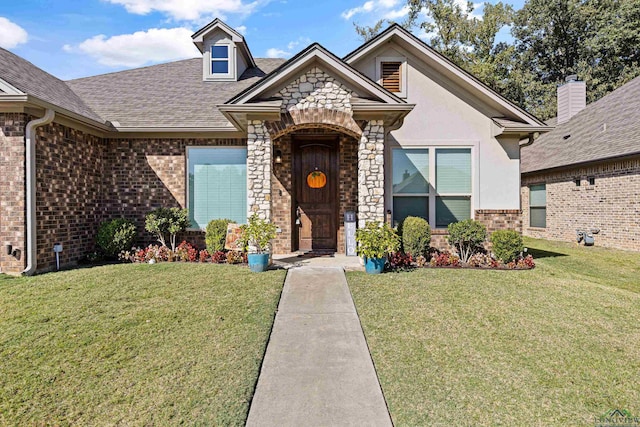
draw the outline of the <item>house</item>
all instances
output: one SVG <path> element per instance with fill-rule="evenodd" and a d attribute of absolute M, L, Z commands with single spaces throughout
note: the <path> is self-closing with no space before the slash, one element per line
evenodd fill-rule
<path fill-rule="evenodd" d="M 572 241 L 576 239 L 576 230 L 600 230 L 595 237 L 595 245 L 630 250 L 640 250 L 640 78 L 636 78 L 597 101 L 586 106 L 586 85 L 572 76 L 566 83 L 558 88 L 558 117 L 555 129 L 537 139 L 533 145 L 522 148 L 522 190 L 524 235 L 554 240 Z"/>
<path fill-rule="evenodd" d="M 519 142 L 551 128 L 481 83 L 402 28 L 395 24 L 342 59 L 315 42 L 288 60 L 254 58 L 244 37 L 217 18 L 192 36 L 202 57 L 63 82 L 7 51 L 0 50 L 0 178 L 0 242 L 0 267 L 3 272 L 26 273 L 50 269 L 54 264 L 53 244 L 62 243 L 61 264 L 72 264 L 92 250 L 99 222 L 121 216 L 134 219 L 142 232 L 146 212 L 161 206 L 189 207 L 192 226 L 184 238 L 202 241 L 202 229 L 211 218 L 228 218 L 242 223 L 253 213 L 277 223 L 276 253 L 310 250 L 345 252 L 343 213 L 355 210 L 360 227 L 367 221 L 384 221 L 389 214 L 395 224 L 408 215 L 424 216 L 434 227 L 434 245 L 443 244 L 449 222 L 475 217 L 492 230 L 505 227 L 521 230 Z M 417 174 L 422 177 L 402 186 L 402 181 Z"/>

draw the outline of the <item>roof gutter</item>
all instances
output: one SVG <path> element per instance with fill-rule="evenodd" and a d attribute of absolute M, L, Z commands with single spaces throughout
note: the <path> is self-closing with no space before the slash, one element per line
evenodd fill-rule
<path fill-rule="evenodd" d="M 55 112 L 48 107 L 43 118 L 32 120 L 26 125 L 25 137 L 26 151 L 26 212 L 27 218 L 26 222 L 27 228 L 27 249 L 27 265 L 23 273 L 28 276 L 33 275 L 37 267 L 37 261 L 36 257 L 37 251 L 36 218 L 36 148 L 35 131 L 37 127 L 51 123 L 55 116 Z"/>

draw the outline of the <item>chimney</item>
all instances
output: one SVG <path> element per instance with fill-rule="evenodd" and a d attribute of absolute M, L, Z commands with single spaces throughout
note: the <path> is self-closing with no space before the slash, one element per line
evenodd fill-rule
<path fill-rule="evenodd" d="M 584 81 L 579 81 L 577 75 L 571 75 L 565 78 L 565 84 L 558 86 L 557 93 L 557 105 L 558 117 L 557 124 L 561 124 L 568 121 L 579 112 L 586 107 L 586 85 Z"/>

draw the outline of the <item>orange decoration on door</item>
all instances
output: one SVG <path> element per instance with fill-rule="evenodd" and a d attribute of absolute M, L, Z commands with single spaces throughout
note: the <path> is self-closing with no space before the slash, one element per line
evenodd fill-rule
<path fill-rule="evenodd" d="M 319 171 L 312 171 L 307 177 L 307 183 L 310 188 L 318 189 L 322 188 L 326 185 L 327 181 L 327 177 L 323 172 Z"/>

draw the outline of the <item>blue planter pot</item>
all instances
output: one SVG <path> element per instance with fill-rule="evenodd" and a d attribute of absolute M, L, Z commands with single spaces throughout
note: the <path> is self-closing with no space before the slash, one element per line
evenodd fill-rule
<path fill-rule="evenodd" d="M 268 269 L 269 261 L 269 253 L 264 253 L 262 254 L 248 254 L 248 261 L 249 267 L 252 272 L 263 272 Z"/>
<path fill-rule="evenodd" d="M 385 258 L 365 258 L 365 269 L 366 273 L 371 274 L 381 274 L 384 270 L 385 262 Z"/>

